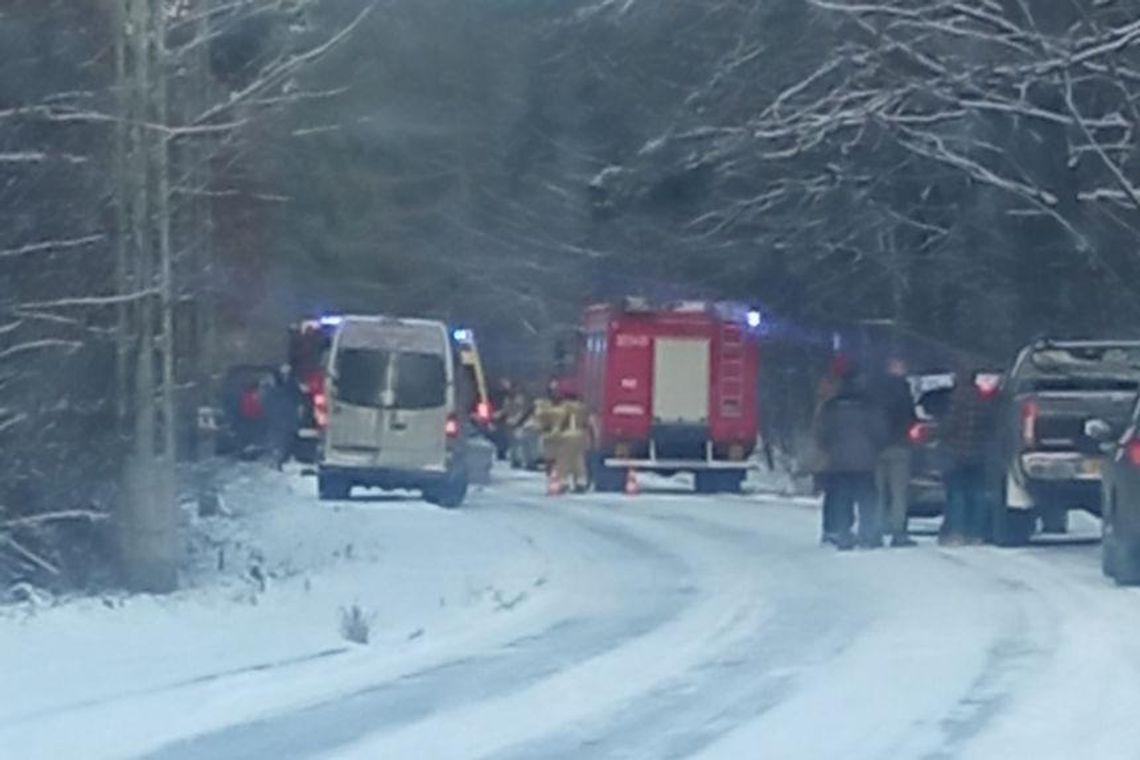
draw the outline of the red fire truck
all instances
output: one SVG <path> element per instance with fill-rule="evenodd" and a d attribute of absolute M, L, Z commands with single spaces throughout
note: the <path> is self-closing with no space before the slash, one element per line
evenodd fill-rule
<path fill-rule="evenodd" d="M 759 311 L 737 304 L 688 302 L 654 305 L 643 299 L 626 298 L 620 304 L 591 306 L 585 313 L 576 379 L 583 399 L 591 412 L 597 432 L 592 461 L 596 489 L 603 491 L 620 490 L 630 469 L 655 471 L 668 474 L 685 471 L 694 473 L 698 493 L 739 491 L 757 443 L 758 423 L 757 399 Z"/>

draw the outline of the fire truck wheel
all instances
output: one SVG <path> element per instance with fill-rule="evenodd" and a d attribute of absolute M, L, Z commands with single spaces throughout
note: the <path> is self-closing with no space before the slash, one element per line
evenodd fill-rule
<path fill-rule="evenodd" d="M 695 482 L 696 492 L 702 494 L 737 493 L 741 491 L 743 480 L 743 474 L 735 471 L 706 471 L 696 473 Z"/>
<path fill-rule="evenodd" d="M 718 473 L 709 471 L 703 471 L 695 473 L 695 491 L 699 494 L 714 494 L 718 492 L 719 488 L 719 484 Z"/>

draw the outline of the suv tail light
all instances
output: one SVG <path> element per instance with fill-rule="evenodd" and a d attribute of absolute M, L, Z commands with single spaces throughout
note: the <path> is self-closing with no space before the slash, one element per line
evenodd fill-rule
<path fill-rule="evenodd" d="M 911 444 L 916 445 L 923 445 L 931 442 L 934 431 L 934 427 L 932 423 L 926 422 L 914 422 L 908 430 L 908 439 Z"/>
<path fill-rule="evenodd" d="M 1029 400 L 1023 403 L 1021 410 L 1021 428 L 1023 444 L 1027 447 L 1033 447 L 1036 443 L 1036 426 L 1039 410 L 1037 401 Z"/>
<path fill-rule="evenodd" d="M 328 421 L 328 407 L 327 396 L 322 392 L 313 395 L 313 414 L 315 423 L 317 427 L 323 429 L 327 427 Z"/>
<path fill-rule="evenodd" d="M 445 434 L 448 439 L 456 439 L 459 435 L 461 427 L 458 417 L 452 413 L 448 417 L 445 423 L 444 430 Z"/>

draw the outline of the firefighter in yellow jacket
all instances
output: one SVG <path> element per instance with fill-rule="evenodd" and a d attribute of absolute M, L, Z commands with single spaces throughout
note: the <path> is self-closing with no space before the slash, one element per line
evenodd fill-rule
<path fill-rule="evenodd" d="M 589 446 L 589 416 L 585 405 L 573 392 L 564 394 L 559 407 L 561 413 L 556 445 L 558 470 L 561 476 L 567 479 L 569 485 L 576 493 L 583 493 L 588 489 L 589 479 L 586 461 L 586 456 Z"/>
<path fill-rule="evenodd" d="M 561 392 L 556 381 L 551 381 L 548 387 L 548 395 L 544 398 L 536 399 L 530 422 L 537 430 L 540 437 L 542 452 L 542 457 L 546 464 L 548 474 L 560 465 L 558 448 L 559 440 L 558 434 L 563 416 Z M 560 471 L 556 474 L 560 478 L 564 477 L 565 473 Z"/>

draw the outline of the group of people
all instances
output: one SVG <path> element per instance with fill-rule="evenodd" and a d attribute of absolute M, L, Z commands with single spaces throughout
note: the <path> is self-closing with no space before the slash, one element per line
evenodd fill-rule
<path fill-rule="evenodd" d="M 914 546 L 908 527 L 909 490 L 912 457 L 909 435 L 916 418 L 914 400 L 907 377 L 907 365 L 901 358 L 892 358 L 877 377 L 866 377 L 854 363 L 838 356 L 820 384 L 814 432 L 818 455 L 816 479 L 823 492 L 822 542 L 841 549 L 882 547 L 888 533 L 891 547 Z M 940 541 L 949 546 L 981 542 L 988 534 L 984 467 L 991 425 L 990 408 L 975 381 L 976 372 L 961 372 L 939 432 L 947 505 Z"/>
<path fill-rule="evenodd" d="M 504 378 L 492 399 L 496 410 L 493 435 L 500 459 L 507 458 L 519 466 L 529 466 L 533 463 L 543 463 L 560 493 L 569 490 L 579 493 L 586 491 L 590 483 L 589 469 L 586 461 L 590 439 L 590 418 L 585 404 L 580 400 L 572 382 L 553 378 L 548 384 L 545 395 L 533 400 L 510 380 Z"/>
<path fill-rule="evenodd" d="M 586 459 L 590 443 L 590 417 L 587 408 L 571 385 L 559 380 L 553 380 L 549 383 L 547 396 L 536 401 L 533 421 L 541 440 L 542 457 L 546 463 L 553 488 L 561 493 L 571 489 L 576 493 L 582 493 L 589 489 L 590 478 Z"/>
<path fill-rule="evenodd" d="M 239 456 L 256 457 L 267 449 L 272 453 L 274 463 L 279 469 L 290 458 L 300 422 L 304 403 L 304 393 L 290 366 L 285 363 L 269 378 L 250 380 L 242 388 L 237 403 L 236 432 Z"/>

